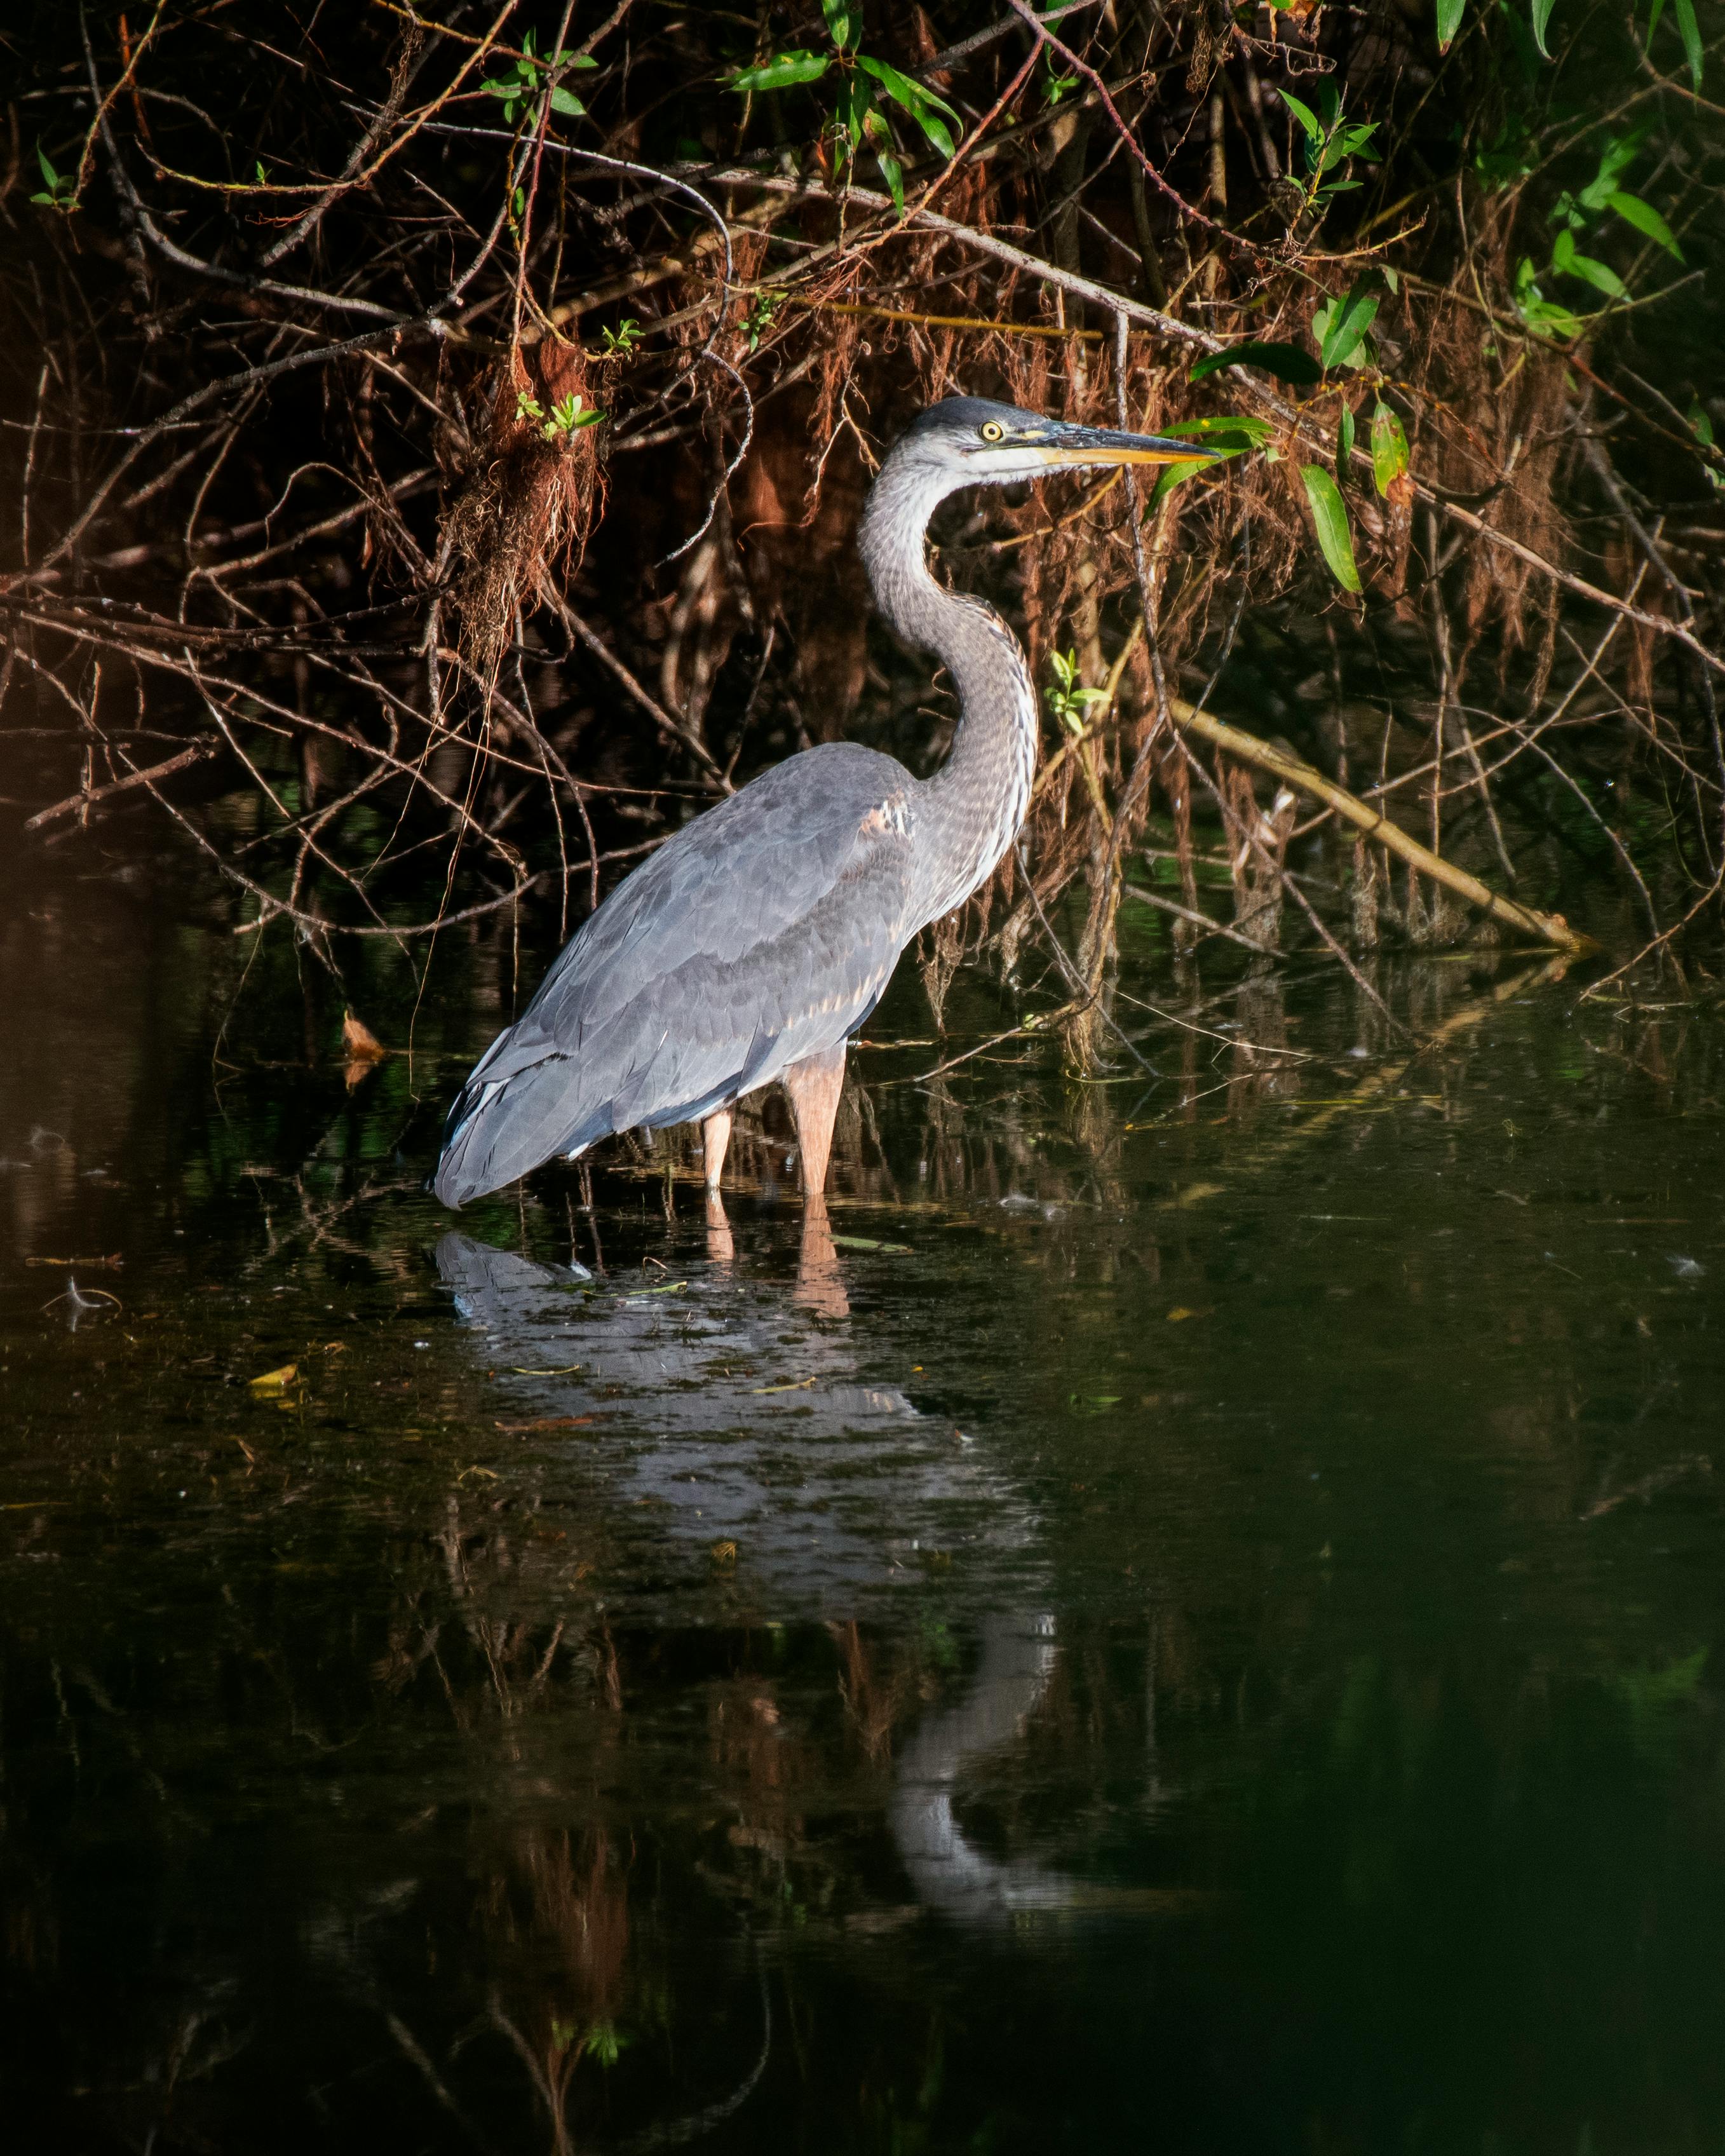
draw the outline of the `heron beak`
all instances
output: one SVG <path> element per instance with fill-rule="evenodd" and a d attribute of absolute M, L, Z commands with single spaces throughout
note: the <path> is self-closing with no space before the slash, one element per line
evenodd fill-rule
<path fill-rule="evenodd" d="M 1050 467 L 1091 467 L 1133 465 L 1159 465 L 1186 462 L 1221 461 L 1221 453 L 1195 441 L 1140 435 L 1074 425 L 1062 428 L 1053 439 L 1025 444 L 1038 449 Z"/>

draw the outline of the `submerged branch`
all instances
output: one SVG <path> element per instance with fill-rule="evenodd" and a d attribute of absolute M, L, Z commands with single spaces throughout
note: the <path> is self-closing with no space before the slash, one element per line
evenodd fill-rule
<path fill-rule="evenodd" d="M 1598 948 L 1595 940 L 1571 928 L 1561 915 L 1543 913 L 1494 893 L 1481 881 L 1414 839 L 1375 809 L 1308 764 L 1176 697 L 1169 697 L 1170 711 L 1181 729 L 1272 775 L 1321 802 L 1422 875 L 1440 884 L 1502 925 L 1514 927 L 1576 956 Z"/>

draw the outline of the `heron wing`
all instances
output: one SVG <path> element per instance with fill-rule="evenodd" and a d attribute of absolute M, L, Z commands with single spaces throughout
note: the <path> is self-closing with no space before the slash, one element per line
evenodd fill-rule
<path fill-rule="evenodd" d="M 522 1017 L 480 1061 L 452 1111 L 435 1188 L 452 1204 L 501 1186 L 556 1154 L 576 1152 L 612 1131 L 696 1119 L 845 1038 L 880 998 L 911 926 L 914 782 L 892 758 L 840 743 L 795 756 L 685 827 L 620 886 L 565 947 Z"/>

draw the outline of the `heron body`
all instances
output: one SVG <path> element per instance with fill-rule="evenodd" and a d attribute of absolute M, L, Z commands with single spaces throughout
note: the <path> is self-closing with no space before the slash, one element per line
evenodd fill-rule
<path fill-rule="evenodd" d="M 944 591 L 927 570 L 923 541 L 928 519 L 944 496 L 968 485 L 1009 483 L 1059 466 L 1173 461 L 1204 454 L 1185 444 L 1075 426 L 979 399 L 951 398 L 922 413 L 886 458 L 864 511 L 860 547 L 877 603 L 899 634 L 945 662 L 963 708 L 947 762 L 921 781 L 893 758 L 855 744 L 828 744 L 796 754 L 689 824 L 624 881 L 567 944 L 522 1016 L 480 1058 L 450 1111 L 434 1188 L 454 1207 L 617 1132 L 696 1122 L 705 1126 L 707 1183 L 718 1184 L 735 1101 L 776 1081 L 790 1094 L 805 1194 L 822 1193 L 846 1045 L 884 993 L 901 952 L 921 927 L 957 906 L 989 876 L 1021 824 L 1029 801 L 1038 738 L 1035 697 L 1021 649 L 1001 619 L 981 601 Z"/>

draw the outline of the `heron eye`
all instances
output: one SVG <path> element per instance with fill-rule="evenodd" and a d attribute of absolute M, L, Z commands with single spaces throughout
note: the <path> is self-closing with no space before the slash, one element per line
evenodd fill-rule
<path fill-rule="evenodd" d="M 981 424 L 979 430 L 981 437 L 985 442 L 998 443 L 1004 438 L 1004 429 L 999 422 L 989 421 Z"/>

